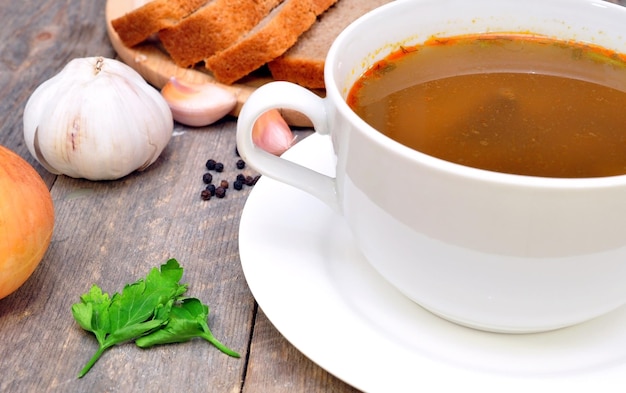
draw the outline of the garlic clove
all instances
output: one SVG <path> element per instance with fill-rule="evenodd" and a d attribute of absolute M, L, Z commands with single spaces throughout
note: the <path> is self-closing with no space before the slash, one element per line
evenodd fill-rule
<path fill-rule="evenodd" d="M 290 128 L 277 109 L 273 109 L 266 112 L 259 117 L 253 127 L 252 134 L 252 138 L 255 145 L 272 154 L 279 156 L 291 147 L 295 143 L 295 138 Z"/>
<path fill-rule="evenodd" d="M 237 99 L 235 94 L 217 85 L 209 83 L 201 84 L 193 84 L 181 81 L 173 77 L 162 88 L 161 93 L 171 109 L 174 120 L 186 125 L 197 127 L 209 125 L 222 118 L 234 109 L 237 103 Z"/>

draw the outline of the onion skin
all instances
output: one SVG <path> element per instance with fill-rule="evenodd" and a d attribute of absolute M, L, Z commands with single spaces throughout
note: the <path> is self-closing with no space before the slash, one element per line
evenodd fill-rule
<path fill-rule="evenodd" d="M 54 225 L 54 209 L 52 199 L 49 191 L 43 180 L 31 165 L 15 153 L 4 147 L 0 146 L 0 299 L 4 298 L 19 288 L 31 275 L 42 259 L 49 246 L 52 237 Z"/>

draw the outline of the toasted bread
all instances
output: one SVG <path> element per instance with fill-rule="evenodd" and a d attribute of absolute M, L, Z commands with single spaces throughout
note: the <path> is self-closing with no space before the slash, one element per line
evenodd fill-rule
<path fill-rule="evenodd" d="M 219 82 L 230 84 L 245 76 L 286 52 L 290 47 L 294 45 L 300 36 L 315 23 L 317 17 L 338 0 L 285 0 L 258 24 L 234 44 L 205 59 L 205 65 Z"/>
<path fill-rule="evenodd" d="M 342 30 L 359 17 L 372 10 L 393 0 L 340 0 L 325 12 L 313 26 L 298 39 L 297 43 L 284 54 L 268 64 L 272 77 L 277 80 L 284 80 L 296 83 L 311 89 L 320 89 L 325 87 L 324 78 L 324 71 L 325 59 L 332 43 Z"/>
<path fill-rule="evenodd" d="M 176 24 L 160 31 L 158 36 L 164 47 L 175 63 L 182 67 L 190 67 L 219 51 L 227 48 L 238 41 L 243 35 L 252 29 L 277 6 L 283 1 L 281 0 L 213 0 Z"/>
<path fill-rule="evenodd" d="M 111 23 L 121 40 L 126 46 L 131 47 L 136 45 L 144 41 L 154 34 L 175 24 L 186 16 L 192 13 L 201 6 L 213 0 L 154 0 L 135 9 L 118 18 L 112 20 Z"/>

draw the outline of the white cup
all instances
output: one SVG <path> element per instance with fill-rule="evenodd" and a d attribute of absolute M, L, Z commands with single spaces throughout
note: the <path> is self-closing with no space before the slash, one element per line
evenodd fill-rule
<path fill-rule="evenodd" d="M 368 67 L 402 45 L 416 45 L 434 36 L 452 36 L 490 31 L 529 32 L 596 44 L 626 53 L 626 8 L 598 0 L 402 0 L 389 3 L 360 18 L 339 35 L 327 56 L 325 72 L 326 98 L 320 98 L 304 88 L 285 82 L 273 82 L 258 89 L 245 104 L 238 119 L 237 142 L 241 157 L 259 172 L 303 190 L 319 198 L 345 218 L 361 251 L 374 268 L 401 292 L 430 311 L 456 323 L 488 331 L 524 333 L 551 330 L 576 324 L 612 311 L 626 303 L 626 176 L 568 179 L 543 178 L 496 173 L 453 164 L 410 149 L 386 137 L 360 119 L 344 101 L 351 86 Z M 250 133 L 257 117 L 271 108 L 288 108 L 308 115 L 317 133 L 330 135 L 336 155 L 336 177 L 328 177 L 255 148 Z"/>

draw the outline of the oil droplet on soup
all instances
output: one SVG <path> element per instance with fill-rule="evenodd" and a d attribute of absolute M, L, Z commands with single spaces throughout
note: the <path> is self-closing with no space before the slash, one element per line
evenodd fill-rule
<path fill-rule="evenodd" d="M 432 156 L 463 165 L 500 172 L 545 177 L 599 177 L 626 174 L 626 57 L 598 47 L 559 41 L 542 37 L 519 34 L 503 35 L 463 36 L 442 40 L 432 40 L 421 46 L 405 48 L 376 64 L 357 81 L 350 92 L 347 101 L 356 113 L 372 126 L 396 141 Z"/>

